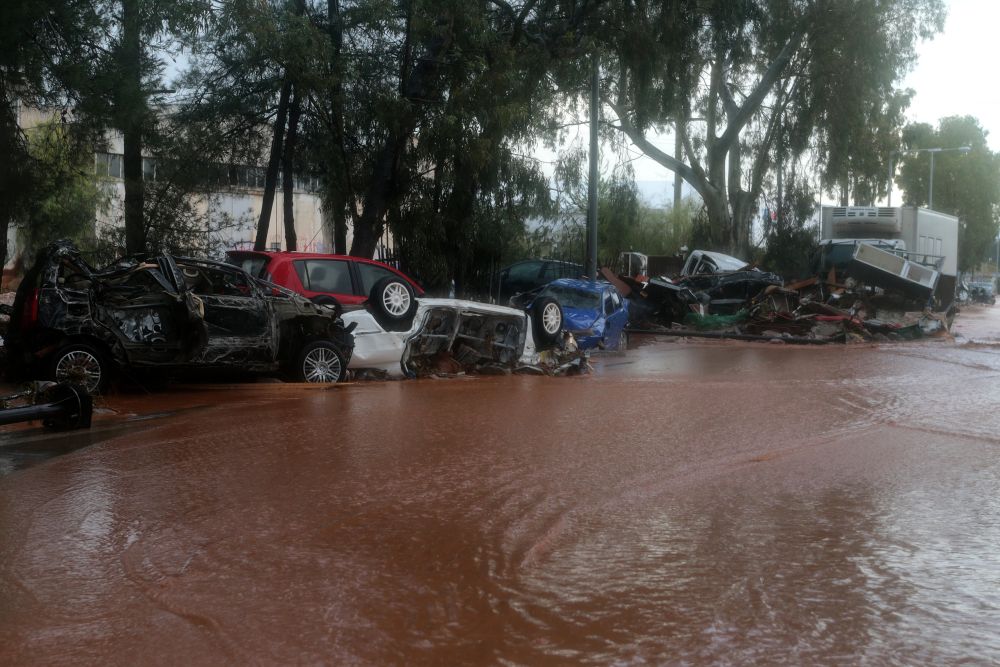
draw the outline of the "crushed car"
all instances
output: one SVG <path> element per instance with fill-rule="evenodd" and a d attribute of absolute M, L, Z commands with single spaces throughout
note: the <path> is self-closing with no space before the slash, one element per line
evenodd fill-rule
<path fill-rule="evenodd" d="M 59 241 L 41 250 L 34 265 L 28 270 L 16 294 L 6 340 L 9 374 L 18 377 L 44 378 L 83 385 L 90 393 L 105 390 L 113 373 L 146 370 L 225 369 L 256 373 L 277 373 L 302 382 L 334 382 L 344 380 L 353 349 L 353 336 L 335 310 L 312 302 L 284 288 L 256 279 L 238 267 L 210 260 L 161 255 L 142 259 L 123 259 L 102 270 L 92 268 L 69 241 Z"/>
<path fill-rule="evenodd" d="M 638 276 L 619 275 L 613 280 L 633 303 L 631 322 L 636 325 L 653 323 L 667 326 L 684 320 L 688 313 L 694 312 L 703 315 L 733 315 L 747 308 L 750 302 L 769 287 L 784 285 L 781 276 L 751 266 L 743 260 L 721 253 L 703 250 L 694 250 L 687 257 L 678 275 L 670 276 Z"/>
<path fill-rule="evenodd" d="M 539 364 L 541 351 L 558 346 L 563 328 L 563 311 L 554 301 L 529 313 L 522 309 L 458 299 L 417 298 L 404 282 L 392 279 L 375 283 L 364 308 L 346 309 L 342 316 L 348 327 L 352 327 L 355 347 L 349 367 L 356 372 L 375 371 L 382 377 L 414 377 L 437 373 L 477 372 L 505 372 Z"/>
<path fill-rule="evenodd" d="M 531 313 L 538 312 L 543 320 L 546 316 L 546 309 L 552 309 L 552 304 L 558 304 L 565 322 L 563 330 L 573 336 L 579 350 L 588 350 L 596 348 L 625 351 L 628 344 L 627 326 L 629 317 L 628 303 L 611 283 L 603 281 L 591 282 L 583 279 L 564 278 L 553 281 L 542 287 L 512 297 L 511 304 L 522 308 Z"/>

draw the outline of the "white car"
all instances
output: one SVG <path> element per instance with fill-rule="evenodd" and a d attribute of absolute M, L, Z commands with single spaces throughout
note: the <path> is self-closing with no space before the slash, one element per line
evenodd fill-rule
<path fill-rule="evenodd" d="M 428 298 L 416 299 L 410 292 L 393 283 L 376 287 L 369 300 L 368 308 L 343 312 L 342 319 L 349 329 L 353 322 L 354 349 L 349 369 L 378 369 L 393 377 L 411 377 L 419 373 L 423 364 L 431 365 L 443 352 L 463 366 L 499 365 L 511 368 L 539 362 L 539 349 L 546 349 L 558 342 L 562 329 L 562 313 L 557 303 L 535 304 L 533 317 L 521 309 L 463 300 Z"/>

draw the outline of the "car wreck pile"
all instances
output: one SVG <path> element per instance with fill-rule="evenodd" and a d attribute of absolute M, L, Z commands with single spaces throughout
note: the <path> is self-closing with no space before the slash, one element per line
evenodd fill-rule
<path fill-rule="evenodd" d="M 705 251 L 694 251 L 678 275 L 667 277 L 616 275 L 606 269 L 604 273 L 632 303 L 630 326 L 631 332 L 681 336 L 751 340 L 775 340 L 803 344 L 903 340 L 948 334 L 956 310 L 950 301 L 942 306 L 934 295 L 934 286 L 900 280 L 896 274 L 857 260 L 845 266 L 830 266 L 825 274 L 788 284 L 777 274 L 762 271 L 733 257 Z M 867 247 L 859 253 L 863 259 L 872 253 Z"/>

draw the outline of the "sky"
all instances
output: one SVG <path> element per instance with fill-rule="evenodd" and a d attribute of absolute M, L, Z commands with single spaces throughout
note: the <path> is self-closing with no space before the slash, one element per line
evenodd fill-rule
<path fill-rule="evenodd" d="M 948 15 L 944 30 L 931 41 L 919 45 L 919 60 L 916 67 L 903 82 L 904 87 L 913 88 L 916 93 L 907 116 L 911 121 L 935 124 L 941 118 L 953 115 L 970 115 L 979 119 L 981 125 L 988 131 L 987 140 L 992 151 L 1000 151 L 1000 90 L 994 77 L 1000 20 L 1000 3 L 995 0 L 949 0 Z"/>
<path fill-rule="evenodd" d="M 987 141 L 992 151 L 1000 151 L 1000 87 L 994 73 L 997 66 L 997 50 L 1000 45 L 1000 0 L 947 0 L 948 14 L 943 32 L 937 34 L 933 40 L 918 43 L 918 63 L 901 83 L 901 87 L 914 89 L 915 94 L 907 114 L 908 121 L 936 125 L 941 118 L 954 115 L 970 115 L 977 118 L 987 133 Z M 640 189 L 646 199 L 655 204 L 663 204 L 672 198 L 673 173 L 649 159 L 638 159 L 633 164 Z M 673 154 L 673 140 L 669 134 L 656 138 L 655 143 L 669 153 Z M 893 198 L 896 203 L 900 201 L 897 189 Z"/>

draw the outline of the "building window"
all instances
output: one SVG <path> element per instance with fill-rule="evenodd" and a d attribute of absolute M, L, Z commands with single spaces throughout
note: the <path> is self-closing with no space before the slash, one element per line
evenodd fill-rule
<path fill-rule="evenodd" d="M 122 178 L 122 154 L 95 153 L 95 172 L 98 177 Z"/>

